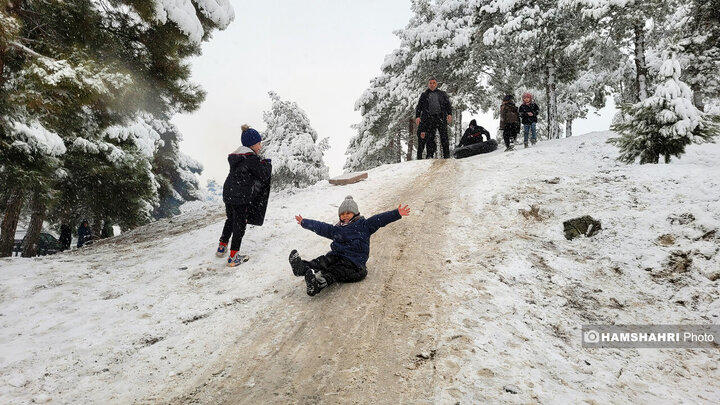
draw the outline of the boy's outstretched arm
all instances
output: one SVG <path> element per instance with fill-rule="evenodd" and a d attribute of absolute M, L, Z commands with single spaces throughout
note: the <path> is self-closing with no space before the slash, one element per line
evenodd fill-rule
<path fill-rule="evenodd" d="M 297 215 L 295 218 L 299 225 L 306 229 L 310 230 L 314 232 L 320 236 L 328 238 L 333 240 L 333 226 L 329 224 L 322 222 L 308 219 L 304 219 L 301 215 Z"/>
<path fill-rule="evenodd" d="M 379 214 L 373 216 L 367 219 L 366 223 L 370 233 L 376 232 L 379 228 L 387 225 L 402 218 L 402 216 L 406 216 L 410 214 L 410 209 L 407 205 L 403 206 L 404 205 L 400 204 L 397 209 Z"/>

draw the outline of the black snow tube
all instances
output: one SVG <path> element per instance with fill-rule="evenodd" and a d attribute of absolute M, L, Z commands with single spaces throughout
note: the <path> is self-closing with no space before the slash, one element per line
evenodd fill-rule
<path fill-rule="evenodd" d="M 494 151 L 498 148 L 498 144 L 496 140 L 492 139 L 487 141 L 461 147 L 455 149 L 453 153 L 456 159 L 460 159 L 480 154 L 488 153 Z"/>

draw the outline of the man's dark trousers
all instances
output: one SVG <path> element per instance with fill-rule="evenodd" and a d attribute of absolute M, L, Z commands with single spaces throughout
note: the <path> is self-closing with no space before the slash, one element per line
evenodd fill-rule
<path fill-rule="evenodd" d="M 439 115 L 431 115 L 426 118 L 422 119 L 418 131 L 418 141 L 417 158 L 418 160 L 422 159 L 422 155 L 423 149 L 427 148 L 427 153 L 426 158 L 433 158 L 436 150 L 435 133 L 439 130 L 441 143 L 443 150 L 443 157 L 448 159 L 450 155 L 449 148 L 449 142 L 447 128 L 447 121 L 446 117 Z M 424 132 L 426 137 L 424 139 L 419 135 Z"/>

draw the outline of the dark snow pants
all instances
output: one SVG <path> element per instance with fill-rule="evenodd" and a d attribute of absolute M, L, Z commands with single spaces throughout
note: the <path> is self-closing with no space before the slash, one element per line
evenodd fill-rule
<path fill-rule="evenodd" d="M 503 130 L 503 136 L 506 148 L 509 148 L 511 144 L 511 139 L 513 144 L 516 142 L 516 138 L 520 130 L 520 123 L 505 123 Z"/>
<path fill-rule="evenodd" d="M 440 134 L 440 139 L 443 151 L 443 158 L 450 158 L 449 145 L 449 141 L 447 129 L 447 118 L 440 115 L 431 115 L 421 121 L 417 132 L 418 140 L 417 159 L 421 161 L 422 157 L 423 149 L 427 148 L 426 158 L 433 158 L 436 150 L 436 145 L 435 136 L 437 130 Z M 425 138 L 420 137 L 422 133 L 425 133 Z"/>
<path fill-rule="evenodd" d="M 367 270 L 357 266 L 348 259 L 338 255 L 331 254 L 327 254 L 305 262 L 311 269 L 319 270 L 327 281 L 328 285 L 337 282 L 357 282 L 363 280 L 367 275 Z"/>
<path fill-rule="evenodd" d="M 232 242 L 230 245 L 230 250 L 235 251 L 239 250 L 246 228 L 247 220 L 247 215 L 248 205 L 239 205 L 225 204 L 227 218 L 224 225 L 220 239 L 220 242 L 227 243 L 232 235 Z"/>

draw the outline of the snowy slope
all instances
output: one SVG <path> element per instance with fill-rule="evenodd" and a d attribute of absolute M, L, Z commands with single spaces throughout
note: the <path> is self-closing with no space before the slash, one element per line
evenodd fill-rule
<path fill-rule="evenodd" d="M 215 258 L 214 253 L 225 216 L 223 204 L 193 204 L 192 210 L 170 220 L 163 220 L 77 252 L 30 259 L 0 259 L 0 381 L 0 403 L 25 403 L 33 399 L 71 400 L 83 403 L 124 402 L 143 397 L 165 386 L 175 384 L 212 359 L 213 353 L 231 343 L 236 336 L 232 333 L 252 321 L 255 314 L 280 291 L 296 291 L 298 301 L 308 298 L 295 279 L 288 279 L 287 257 L 291 249 L 300 247 L 309 254 L 320 255 L 328 251 L 328 243 L 296 225 L 295 214 L 330 222 L 335 220 L 338 206 L 346 195 L 353 194 L 361 208 L 412 179 L 424 162 L 378 168 L 372 171 L 368 180 L 350 186 L 332 187 L 325 181 L 296 193 L 288 192 L 272 196 L 264 227 L 248 226 L 241 252 L 251 254 L 251 260 L 235 270 L 225 267 L 224 259 Z"/>
<path fill-rule="evenodd" d="M 180 216 L 153 224 L 81 251 L 42 258 L 0 260 L 0 390 L 0 403 L 20 403 L 49 401 L 90 403 L 168 400 L 172 397 L 234 399 L 204 383 L 206 373 L 218 379 L 213 367 L 220 363 L 227 369 L 278 364 L 261 344 L 238 355 L 230 350 L 247 336 L 280 324 L 295 339 L 302 339 L 308 318 L 349 294 L 380 303 L 368 317 L 391 317 L 392 300 L 407 293 L 390 287 L 377 292 L 375 282 L 389 271 L 372 256 L 386 256 L 385 247 L 398 243 L 428 244 L 427 239 L 405 234 L 408 228 L 419 233 L 437 232 L 437 243 L 419 247 L 435 258 L 410 257 L 401 272 L 408 280 L 438 259 L 443 264 L 429 275 L 440 280 L 437 297 L 426 291 L 415 291 L 421 297 L 435 297 L 436 313 L 411 312 L 398 317 L 397 324 L 430 336 L 422 345 L 409 339 L 405 350 L 423 352 L 419 359 L 380 365 L 382 380 L 412 381 L 425 371 L 431 377 L 430 398 L 411 392 L 380 397 L 389 401 L 492 402 L 670 401 L 719 402 L 718 350 L 588 350 L 580 347 L 580 326 L 585 323 L 720 323 L 720 235 L 714 232 L 720 222 L 719 184 L 720 148 L 716 145 L 692 146 L 684 158 L 669 165 L 627 166 L 615 162 L 616 149 L 604 143 L 610 133 L 597 133 L 539 144 L 536 148 L 443 162 L 422 161 L 386 166 L 370 171 L 368 181 L 338 188 L 323 182 L 304 190 L 273 195 L 266 225 L 249 228 L 242 248 L 252 259 L 235 270 L 212 256 L 225 214 L 221 205 L 195 204 Z M 332 288 L 315 298 L 306 297 L 301 280 L 291 277 L 286 254 L 295 247 L 308 257 L 326 252 L 328 242 L 300 228 L 292 219 L 295 214 L 330 222 L 335 219 L 338 205 L 346 194 L 353 194 L 365 215 L 406 202 L 415 210 L 401 227 L 394 224 L 374 236 L 368 281 Z M 312 402 L 337 401 L 330 384 L 308 388 L 305 381 L 265 381 L 276 377 L 258 372 L 257 380 L 232 382 L 236 395 L 252 388 L 271 401 L 317 389 L 324 393 L 305 398 Z M 343 383 L 353 369 L 366 377 L 347 379 L 346 401 L 371 402 L 371 393 L 354 390 L 354 383 L 373 386 L 372 373 L 340 355 L 341 369 L 328 362 L 322 372 Z M 587 213 L 602 221 L 603 231 L 595 237 L 565 241 L 561 221 Z M 319 327 L 329 327 L 337 318 L 354 317 L 355 313 L 319 319 Z M 668 258 L 693 261 L 686 267 L 669 265 Z M 425 181 L 439 172 L 443 177 L 438 184 Z M 293 340 L 276 335 L 277 344 Z M 343 340 L 344 330 L 329 334 Z"/>

